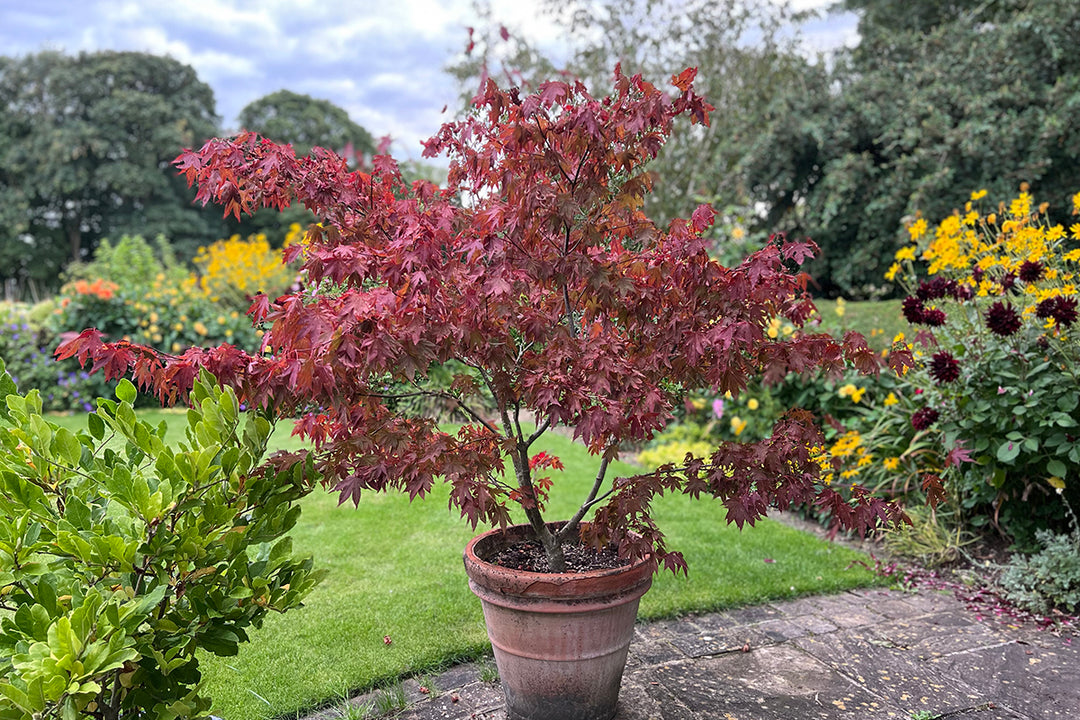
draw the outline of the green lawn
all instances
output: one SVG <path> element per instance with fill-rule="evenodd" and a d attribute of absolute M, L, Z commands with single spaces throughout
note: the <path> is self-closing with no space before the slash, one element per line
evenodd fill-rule
<path fill-rule="evenodd" d="M 814 300 L 822 317 L 822 329 L 835 334 L 853 330 L 860 332 L 866 337 L 871 347 L 879 350 L 891 346 L 892 340 L 898 332 L 910 333 L 910 327 L 901 312 L 902 299 L 874 301 L 847 301 L 844 305 L 844 316 L 836 316 L 837 303 L 833 300 Z"/>
<path fill-rule="evenodd" d="M 430 670 L 489 652 L 479 602 L 468 590 L 461 559 L 463 546 L 474 533 L 463 521 L 447 512 L 447 490 L 441 487 L 427 499 L 410 504 L 404 496 L 364 495 L 358 508 L 337 505 L 336 497 L 319 490 L 304 501 L 303 515 L 293 534 L 296 549 L 313 554 L 319 566 L 330 569 L 329 577 L 308 597 L 305 607 L 282 616 L 272 616 L 234 658 L 204 657 L 205 688 L 215 699 L 215 714 L 229 720 L 249 720 L 293 713 L 405 675 Z M 669 537 L 670 547 L 684 551 L 691 570 L 688 578 L 659 575 L 641 604 L 641 618 L 655 618 L 867 585 L 876 581 L 871 571 L 850 562 L 865 557 L 769 520 L 741 533 L 726 524 L 720 503 L 676 497 L 662 499 L 655 508 L 656 518 Z M 573 498 L 581 497 L 598 464 L 582 448 L 563 437 L 548 435 L 544 449 L 561 457 L 567 469 L 556 480 L 550 518 L 569 516 Z M 163 413 L 173 439 L 181 438 L 182 414 Z M 80 415 L 55 419 L 71 428 L 84 422 Z M 276 443 L 294 445 L 281 427 Z M 611 468 L 616 473 L 634 472 L 627 464 Z M 144 411 L 147 420 L 158 422 L 157 414 Z"/>

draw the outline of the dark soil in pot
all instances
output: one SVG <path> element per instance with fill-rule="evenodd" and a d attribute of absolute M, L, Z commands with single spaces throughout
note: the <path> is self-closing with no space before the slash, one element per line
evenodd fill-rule
<path fill-rule="evenodd" d="M 502 548 L 490 557 L 482 557 L 486 562 L 513 569 L 532 572 L 551 573 L 547 557 L 542 545 L 538 540 L 526 540 Z M 609 547 L 598 552 L 594 549 L 580 542 L 571 542 L 563 545 L 566 567 L 565 572 L 571 573 L 610 569 L 630 565 L 630 560 L 619 558 L 614 549 Z"/>

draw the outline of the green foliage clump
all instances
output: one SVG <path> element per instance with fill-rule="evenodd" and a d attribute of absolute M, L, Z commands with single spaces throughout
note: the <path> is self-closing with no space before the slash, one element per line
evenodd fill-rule
<path fill-rule="evenodd" d="M 228 343 L 251 350 L 258 346 L 259 338 L 248 319 L 234 308 L 228 307 L 201 285 L 198 278 L 178 263 L 163 239 L 158 239 L 156 250 L 140 236 L 125 236 L 115 247 L 105 241 L 88 264 L 75 268 L 71 274 L 73 279 L 62 289 L 59 312 L 52 317 L 52 326 L 56 334 L 79 332 L 88 327 L 96 328 L 112 340 L 126 339 L 176 354 L 194 346 L 206 346 Z"/>
<path fill-rule="evenodd" d="M 4 361 L 16 387 L 26 391 L 35 388 L 40 389 L 43 408 L 49 410 L 93 410 L 92 399 L 112 391 L 101 374 L 91 375 L 79 367 L 77 361 L 56 362 L 51 353 L 61 340 L 50 326 L 51 315 L 46 315 L 44 323 L 35 309 L 20 305 L 0 303 L 0 360 Z"/>
<path fill-rule="evenodd" d="M 76 433 L 45 420 L 38 390 L 20 396 L 0 363 L 0 471 L 0 716 L 12 720 L 51 718 L 205 717 L 211 701 L 200 694 L 199 651 L 232 656 L 269 612 L 294 609 L 321 578 L 309 558 L 294 558 L 288 533 L 301 512 L 297 502 L 314 488 L 313 468 L 293 456 L 262 461 L 273 426 L 261 413 L 242 418 L 234 392 L 219 388 L 204 374 L 191 392 L 186 441 L 174 448 L 163 441 L 166 429 L 139 420 L 131 406 L 137 391 L 126 379 L 117 385 L 116 400 L 99 399 L 96 411 L 87 415 L 87 430 Z"/>
<path fill-rule="evenodd" d="M 1043 550 L 1030 556 L 1018 556 L 1013 559 L 999 580 L 1007 599 L 1033 612 L 1047 614 L 1056 608 L 1072 614 L 1080 611 L 1080 532 L 1075 530 L 1070 534 L 1056 534 L 1047 530 L 1037 531 L 1036 537 Z"/>

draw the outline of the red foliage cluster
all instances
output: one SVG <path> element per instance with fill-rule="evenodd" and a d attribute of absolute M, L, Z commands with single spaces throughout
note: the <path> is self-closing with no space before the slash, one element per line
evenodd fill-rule
<path fill-rule="evenodd" d="M 519 501 L 547 546 L 541 513 L 549 479 L 537 488 L 532 471 L 556 467 L 552 459 L 529 453 L 534 440 L 552 425 L 567 425 L 603 462 L 593 490 L 563 532 L 572 532 L 590 507 L 598 508 L 588 537 L 596 542 L 617 541 L 627 553 L 652 552 L 671 569 L 685 568 L 680 554 L 668 551 L 649 515 L 650 500 L 665 491 L 722 497 L 731 522 L 751 524 L 770 507 L 814 500 L 830 508 L 841 525 L 864 530 L 876 521 L 901 518 L 900 509 L 858 492 L 850 503 L 820 482 L 809 448 L 822 442 L 815 426 L 800 412 L 784 418 L 770 441 L 720 447 L 710 461 L 605 483 L 606 467 L 624 441 L 645 441 L 665 426 L 685 390 L 702 387 L 738 394 L 753 376 L 778 381 L 789 373 L 821 370 L 836 376 L 847 363 L 874 373 L 878 362 L 861 337 L 801 334 L 793 339 L 769 340 L 768 320 L 781 314 L 800 326 L 812 309 L 803 278 L 789 270 L 816 252 L 813 243 L 778 239 L 730 269 L 709 259 L 702 236 L 716 213 L 706 206 L 660 230 L 640 210 L 654 179 L 646 170 L 681 114 L 706 125 L 711 108 L 693 89 L 693 69 L 671 78 L 678 92 L 670 96 L 638 77 L 626 77 L 616 68 L 612 95 L 594 100 L 579 83 L 549 82 L 528 98 L 488 83 L 471 118 L 445 125 L 425 146 L 425 155 L 448 153 L 451 163 L 445 189 L 421 180 L 407 185 L 391 157 L 378 156 L 371 171 L 349 171 L 344 160 L 317 147 L 309 158 L 249 133 L 183 153 L 176 162 L 203 202 L 217 202 L 231 215 L 301 202 L 319 218 L 305 242 L 286 251 L 303 259 L 308 288 L 276 299 L 258 297 L 249 313 L 267 328 L 263 352 L 250 355 L 230 346 L 190 350 L 177 357 L 122 342 L 106 343 L 92 330 L 58 349 L 114 377 L 127 374 L 167 402 L 186 392 L 199 368 L 206 368 L 253 406 L 270 407 L 280 416 L 302 413 L 296 431 L 312 441 L 319 471 L 341 496 L 358 502 L 363 491 L 397 488 L 422 497 L 439 476 L 452 485 L 451 502 L 472 523 L 506 523 L 509 503 Z M 408 384 L 451 359 L 469 367 L 445 390 L 416 389 L 452 402 L 473 420 L 452 436 L 430 420 L 406 417 L 390 409 L 386 378 Z M 473 400 L 483 386 L 495 400 L 497 414 L 487 418 Z M 514 467 L 517 488 L 500 479 L 506 457 Z M 534 433 L 521 425 L 525 410 L 540 424 Z"/>

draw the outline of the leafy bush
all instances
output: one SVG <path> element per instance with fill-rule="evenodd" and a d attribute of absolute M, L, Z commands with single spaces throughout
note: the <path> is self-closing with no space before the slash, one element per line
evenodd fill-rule
<path fill-rule="evenodd" d="M 210 298 L 238 311 L 246 312 L 254 295 L 262 293 L 275 298 L 287 291 L 296 282 L 297 274 L 296 268 L 283 263 L 281 250 L 272 250 L 265 234 L 257 234 L 244 239 L 237 235 L 200 248 L 194 262 L 199 271 L 198 287 Z M 284 244 L 285 248 L 300 241 L 302 230 L 299 224 L 290 225 Z"/>
<path fill-rule="evenodd" d="M 44 410 L 93 409 L 92 400 L 110 390 L 111 385 L 101 375 L 91 375 L 72 361 L 57 362 L 51 352 L 61 341 L 49 328 L 36 322 L 29 308 L 0 304 L 0 358 L 6 363 L 8 371 L 17 387 L 27 391 L 34 388 L 40 389 Z"/>
<path fill-rule="evenodd" d="M 246 317 L 215 299 L 196 276 L 183 270 L 170 255 L 159 262 L 150 246 L 140 237 L 123 237 L 115 248 L 106 243 L 95 254 L 94 261 L 76 270 L 80 276 L 97 275 L 93 280 L 79 279 L 65 285 L 53 326 L 57 333 L 77 332 L 87 327 L 96 327 L 112 339 L 126 339 L 177 354 L 192 346 L 229 343 L 252 350 L 259 345 L 259 337 Z M 129 272 L 129 264 L 139 270 L 134 275 Z"/>
<path fill-rule="evenodd" d="M 1048 614 L 1055 608 L 1071 613 L 1080 612 L 1080 532 L 1074 531 L 1070 534 L 1058 534 L 1045 530 L 1036 531 L 1036 538 L 1043 549 L 1030 557 L 1015 556 L 999 580 L 1007 599 L 1033 612 Z"/>
<path fill-rule="evenodd" d="M 247 639 L 246 628 L 260 626 L 267 612 L 293 609 L 320 578 L 309 559 L 294 558 L 287 533 L 299 516 L 298 501 L 314 487 L 310 463 L 262 461 L 272 424 L 256 413 L 243 424 L 234 392 L 215 387 L 207 374 L 197 380 L 191 395 L 186 442 L 175 448 L 164 443 L 165 428 L 138 421 L 131 404 L 137 393 L 129 381 L 119 382 L 116 401 L 99 399 L 97 412 L 87 415 L 87 431 L 74 434 L 43 419 L 40 393 L 13 394 L 14 386 L 0 364 L 0 460 L 0 710 L 5 719 L 76 718 L 204 717 L 211 701 L 199 694 L 198 650 L 229 656 Z"/>
<path fill-rule="evenodd" d="M 915 342 L 920 346 L 921 360 L 917 368 L 905 376 L 908 423 L 938 445 L 941 454 L 933 463 L 920 463 L 927 487 L 936 497 L 942 477 L 974 526 L 993 524 L 1021 545 L 1030 543 L 1036 530 L 1064 527 L 1065 509 L 1054 490 L 1063 488 L 1066 501 L 1080 502 L 1080 445 L 1076 442 L 1080 433 L 1080 338 L 1070 328 L 1078 320 L 1076 280 L 1080 249 L 1070 249 L 1066 229 L 1047 220 L 1045 204 L 1034 210 L 1032 198 L 1023 187 L 1018 197 L 998 206 L 996 213 L 982 214 L 975 205 L 986 193 L 975 192 L 963 211 L 943 220 L 932 233 L 920 217 L 909 228 L 913 244 L 900 250 L 888 278 L 898 278 L 911 292 L 903 304 L 904 315 L 916 327 Z M 926 280 L 917 278 L 914 265 L 917 254 L 928 263 Z M 1080 223 L 1070 229 L 1072 239 L 1080 239 Z M 1080 212 L 1080 194 L 1076 194 L 1074 211 Z"/>

